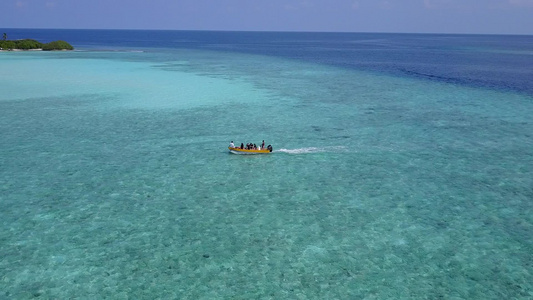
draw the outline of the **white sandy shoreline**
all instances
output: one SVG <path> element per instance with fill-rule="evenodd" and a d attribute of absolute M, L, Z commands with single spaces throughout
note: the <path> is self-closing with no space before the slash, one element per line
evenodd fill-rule
<path fill-rule="evenodd" d="M 38 48 L 36 49 L 10 49 L 6 50 L 4 49 L 0 49 L 0 52 L 15 52 L 32 51 L 43 51 L 43 49 L 42 48 Z"/>

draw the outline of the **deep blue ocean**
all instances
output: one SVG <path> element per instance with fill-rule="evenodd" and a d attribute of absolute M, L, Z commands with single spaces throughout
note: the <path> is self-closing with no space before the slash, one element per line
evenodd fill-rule
<path fill-rule="evenodd" d="M 64 40 L 75 46 L 75 51 L 0 51 L 0 260 L 0 299 L 504 299 L 533 299 L 533 36 L 354 33 L 5 29 L 9 39 Z M 227 153 L 228 142 L 258 144 L 263 140 L 275 150 L 265 156 L 240 156 Z"/>
<path fill-rule="evenodd" d="M 491 35 L 417 34 L 363 33 L 267 32 L 226 32 L 202 31 L 106 30 L 51 30 L 9 29 L 11 39 L 33 38 L 43 42 L 48 42 L 59 39 L 68 41 L 80 49 L 143 49 L 147 48 L 192 49 L 245 53 L 279 57 L 360 70 L 389 73 L 396 76 L 409 76 L 419 79 L 516 91 L 533 94 L 533 40 L 532 36 Z"/>

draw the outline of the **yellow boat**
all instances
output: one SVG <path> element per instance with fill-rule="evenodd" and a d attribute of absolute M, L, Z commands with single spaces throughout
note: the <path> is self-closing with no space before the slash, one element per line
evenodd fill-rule
<path fill-rule="evenodd" d="M 272 147 L 264 148 L 266 149 L 256 150 L 250 150 L 232 147 L 228 147 L 230 153 L 237 154 L 243 154 L 247 155 L 256 154 L 268 154 L 272 152 Z"/>

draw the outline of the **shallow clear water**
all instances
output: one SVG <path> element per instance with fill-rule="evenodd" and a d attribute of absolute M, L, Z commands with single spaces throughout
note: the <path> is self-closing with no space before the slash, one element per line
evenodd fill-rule
<path fill-rule="evenodd" d="M 222 51 L 155 48 L 137 51 L 91 51 L 48 53 L 0 53 L 2 72 L 0 102 L 0 271 L 0 299 L 55 298 L 296 299 L 525 299 L 533 297 L 532 272 L 533 126 L 531 120 L 533 97 L 525 92 L 409 76 L 282 57 Z M 262 140 L 274 146 L 274 154 L 263 156 L 230 156 L 226 148 L 229 141 L 258 143 Z"/>

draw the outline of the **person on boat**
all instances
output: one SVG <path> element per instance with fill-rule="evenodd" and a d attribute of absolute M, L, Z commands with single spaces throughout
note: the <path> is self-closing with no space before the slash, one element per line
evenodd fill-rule
<path fill-rule="evenodd" d="M 229 147 L 234 148 L 235 148 L 234 142 L 232 141 L 231 140 Z"/>
<path fill-rule="evenodd" d="M 244 149 L 244 144 L 242 142 L 240 148 L 243 149 Z"/>
<path fill-rule="evenodd" d="M 265 145 L 265 141 L 263 140 L 262 142 L 261 149 L 264 149 Z"/>

